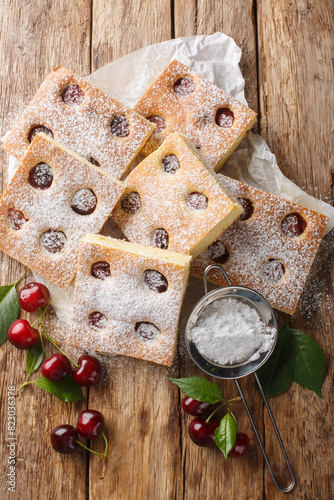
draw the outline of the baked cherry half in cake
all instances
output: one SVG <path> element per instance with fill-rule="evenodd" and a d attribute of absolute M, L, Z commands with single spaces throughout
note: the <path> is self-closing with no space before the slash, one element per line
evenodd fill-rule
<path fill-rule="evenodd" d="M 10 227 L 14 230 L 20 230 L 25 224 L 28 220 L 24 216 L 22 212 L 17 210 L 13 208 L 9 208 L 7 214 L 7 221 Z"/>
<path fill-rule="evenodd" d="M 247 198 L 238 198 L 237 200 L 244 210 L 244 213 L 240 215 L 239 220 L 241 221 L 245 221 L 249 219 L 253 214 L 254 210 L 254 205 L 252 201 Z"/>
<path fill-rule="evenodd" d="M 53 175 L 52 168 L 48 164 L 41 162 L 36 165 L 31 169 L 29 173 L 28 180 L 29 184 L 36 189 L 44 190 L 50 188 L 52 184 L 53 179 Z"/>
<path fill-rule="evenodd" d="M 71 106 L 76 106 L 80 105 L 83 101 L 85 97 L 85 93 L 84 92 L 78 84 L 69 84 L 64 90 L 62 94 L 62 99 L 65 104 Z"/>
<path fill-rule="evenodd" d="M 176 155 L 174 154 L 169 154 L 164 157 L 162 161 L 162 165 L 165 172 L 169 174 L 175 174 L 180 168 L 180 164 L 178 159 Z"/>
<path fill-rule="evenodd" d="M 99 279 L 104 280 L 111 276 L 110 268 L 110 264 L 108 262 L 104 261 L 100 261 L 92 264 L 91 269 L 91 275 L 96 278 Z"/>
<path fill-rule="evenodd" d="M 146 118 L 148 120 L 156 125 L 155 130 L 154 128 L 153 134 L 157 134 L 163 131 L 167 126 L 167 122 L 165 118 L 161 115 L 152 115 Z"/>
<path fill-rule="evenodd" d="M 135 330 L 137 334 L 145 340 L 151 341 L 156 339 L 160 333 L 160 331 L 154 324 L 147 322 L 137 322 L 135 326 Z"/>
<path fill-rule="evenodd" d="M 205 210 L 208 206 L 208 200 L 207 196 L 202 193 L 198 192 L 193 192 L 188 195 L 187 200 L 187 205 L 191 207 L 192 209 L 197 210 Z"/>
<path fill-rule="evenodd" d="M 111 133 L 115 136 L 121 138 L 127 137 L 130 133 L 130 124 L 128 119 L 125 115 L 121 114 L 117 115 L 115 115 L 112 120 L 110 126 Z"/>
<path fill-rule="evenodd" d="M 219 127 L 228 128 L 232 127 L 234 120 L 234 114 L 232 110 L 226 107 L 222 107 L 224 108 L 219 108 L 216 113 L 215 121 L 216 123 Z"/>
<path fill-rule="evenodd" d="M 174 85 L 173 89 L 176 95 L 180 97 L 185 97 L 191 94 L 195 89 L 195 84 L 192 78 L 188 76 L 186 76 L 178 79 L 174 84 Z"/>
<path fill-rule="evenodd" d="M 229 253 L 222 241 L 218 240 L 214 242 L 208 247 L 208 252 L 210 259 L 217 263 L 222 264 L 223 264 L 227 261 L 229 257 Z"/>
<path fill-rule="evenodd" d="M 76 191 L 72 198 L 71 203 L 71 207 L 73 211 L 80 215 L 90 215 L 95 211 L 97 203 L 97 198 L 93 190 L 88 188 L 83 188 L 77 191 Z"/>
<path fill-rule="evenodd" d="M 48 128 L 42 125 L 36 125 L 31 128 L 28 135 L 28 139 L 29 143 L 31 143 L 38 132 L 39 133 L 43 133 L 53 138 L 53 134 L 51 130 Z"/>
<path fill-rule="evenodd" d="M 141 201 L 139 193 L 133 191 L 123 197 L 121 201 L 121 208 L 126 212 L 130 214 L 134 214 L 140 210 L 141 208 Z"/>
<path fill-rule="evenodd" d="M 155 270 L 146 270 L 144 274 L 144 281 L 147 286 L 151 290 L 158 293 L 162 293 L 168 290 L 168 284 L 167 280 L 163 274 Z"/>
<path fill-rule="evenodd" d="M 155 247 L 162 249 L 167 249 L 168 247 L 169 241 L 169 237 L 168 233 L 165 229 L 161 228 L 160 228 L 155 231 L 153 238 L 153 243 Z"/>
<path fill-rule="evenodd" d="M 54 254 L 59 253 L 63 250 L 66 245 L 67 239 L 65 235 L 62 231 L 51 229 L 49 229 L 41 235 L 40 239 L 40 243 L 43 248 L 48 252 Z"/>
<path fill-rule="evenodd" d="M 100 312 L 96 311 L 93 312 L 88 315 L 88 322 L 91 327 L 97 330 L 99 330 L 104 329 L 107 323 L 107 319 L 105 315 Z"/>
<path fill-rule="evenodd" d="M 307 223 L 303 217 L 299 213 L 295 212 L 294 213 L 288 214 L 283 220 L 281 224 L 281 229 L 284 234 L 289 237 L 292 238 L 300 236 L 306 229 Z"/>
<path fill-rule="evenodd" d="M 280 281 L 283 277 L 285 273 L 285 269 L 283 263 L 277 259 L 271 258 L 264 264 L 263 269 L 263 273 L 266 279 L 272 283 L 276 283 Z"/>

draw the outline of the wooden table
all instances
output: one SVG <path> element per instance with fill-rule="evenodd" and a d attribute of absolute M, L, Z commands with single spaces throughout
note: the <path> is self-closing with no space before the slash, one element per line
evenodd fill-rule
<path fill-rule="evenodd" d="M 176 37 L 221 31 L 233 37 L 243 51 L 241 67 L 246 80 L 246 96 L 251 107 L 259 112 L 258 129 L 276 155 L 282 172 L 312 195 L 333 203 L 333 165 L 330 160 L 333 149 L 333 73 L 331 63 L 333 48 L 333 3 L 329 0 L 296 1 L 250 0 L 160 0 L 156 1 L 124 0 L 2 0 L 0 7 L 1 134 L 10 129 L 49 71 L 60 63 L 83 76 L 109 62 L 143 46 Z M 80 499 L 195 500 L 284 498 L 274 487 L 243 407 L 238 405 L 235 412 L 241 428 L 251 436 L 250 450 L 244 459 L 225 461 L 220 451 L 196 447 L 190 440 L 187 431 L 190 419 L 180 411 L 180 393 L 167 379 L 164 368 L 130 358 L 115 358 L 100 385 L 88 391 L 89 407 L 103 411 L 106 418 L 110 446 L 109 463 L 101 480 L 102 466 L 98 457 L 81 452 L 68 457 L 58 455 L 50 448 L 49 435 L 53 427 L 62 423 L 75 424 L 78 413 L 85 408 L 85 404 L 62 403 L 36 387 L 29 386 L 16 398 L 17 420 L 16 494 L 8 492 L 6 482 L 8 452 L 5 441 L 7 424 L 7 386 L 20 386 L 25 377 L 25 355 L 8 344 L 1 349 L 1 382 L 3 398 L 1 404 L 1 498 Z M 323 389 L 323 400 L 313 393 L 294 384 L 282 395 L 270 401 L 287 449 L 298 483 L 291 497 L 301 499 L 333 499 L 333 452 L 332 411 L 333 350 L 331 337 L 333 320 L 333 233 L 324 240 L 311 272 L 300 306 L 291 321 L 292 326 L 302 330 L 318 341 L 326 355 L 327 371 Z M 281 482 L 287 481 L 269 420 L 251 377 L 241 383 L 251 402 L 251 407 Z M 23 266 L 1 253 L 1 284 L 11 283 L 23 272 Z M 174 376 L 199 374 L 187 357 L 182 342 L 173 369 Z M 235 384 L 221 381 L 220 386 L 226 399 L 236 395 Z M 1 181 L 3 189 L 7 183 L 7 155 L 1 151 L 3 174 Z M 102 450 L 102 444 L 91 443 L 95 449 Z M 286 319 L 279 314 L 280 325 Z"/>

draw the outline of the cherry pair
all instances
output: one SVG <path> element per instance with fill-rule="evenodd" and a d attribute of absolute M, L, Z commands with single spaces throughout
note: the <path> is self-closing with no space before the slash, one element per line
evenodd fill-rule
<path fill-rule="evenodd" d="M 219 422 L 215 419 L 204 420 L 212 411 L 212 405 L 198 401 L 186 396 L 182 401 L 182 407 L 185 412 L 196 417 L 189 425 L 189 435 L 193 442 L 199 446 L 207 447 L 216 446 L 214 437 L 215 431 L 219 426 Z M 236 443 L 229 453 L 228 457 L 241 457 L 246 453 L 249 447 L 249 439 L 247 434 L 240 432 L 236 438 Z"/>
<path fill-rule="evenodd" d="M 57 453 L 68 454 L 74 452 L 78 447 L 80 445 L 86 448 L 79 440 L 79 434 L 86 439 L 96 439 L 103 432 L 101 428 L 104 424 L 104 417 L 98 410 L 86 410 L 81 412 L 79 416 L 76 428 L 68 424 L 57 426 L 51 433 L 51 442 L 52 446 Z"/>
<path fill-rule="evenodd" d="M 44 361 L 41 367 L 42 375 L 49 380 L 54 382 L 58 382 L 69 376 L 72 372 L 72 376 L 76 383 L 81 386 L 88 386 L 95 385 L 100 380 L 102 368 L 98 359 L 89 355 L 82 355 L 78 361 L 78 367 L 72 371 L 71 364 L 68 358 L 62 353 L 54 353 L 51 357 Z"/>
<path fill-rule="evenodd" d="M 40 283 L 31 282 L 23 288 L 22 288 L 18 295 L 18 302 L 23 309 L 28 312 L 35 312 L 38 308 L 47 306 L 50 301 L 50 293 L 47 287 Z M 10 326 L 8 333 L 8 339 L 13 345 L 19 349 L 28 349 L 34 346 L 38 341 L 40 336 L 38 330 L 32 327 L 26 319 L 19 319 Z"/>

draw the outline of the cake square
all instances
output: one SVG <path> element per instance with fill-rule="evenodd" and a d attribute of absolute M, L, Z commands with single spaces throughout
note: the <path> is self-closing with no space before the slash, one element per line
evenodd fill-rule
<path fill-rule="evenodd" d="M 255 123 L 257 114 L 227 93 L 198 74 L 177 60 L 173 60 L 138 102 L 134 108 L 135 111 L 156 124 L 155 130 L 143 149 L 142 153 L 147 155 L 159 147 L 167 136 L 173 132 L 180 132 L 190 139 L 205 158 L 210 167 L 218 171 Z"/>
<path fill-rule="evenodd" d="M 37 134 L 9 184 L 0 202 L 0 249 L 54 283 L 63 288 L 67 287 L 75 275 L 78 256 L 78 244 L 80 239 L 89 233 L 99 232 L 125 189 L 124 184 L 90 163 L 43 134 Z"/>
<path fill-rule="evenodd" d="M 129 240 L 144 245 L 149 245 L 195 256 L 203 250 L 213 241 L 242 213 L 243 209 L 227 191 L 215 172 L 206 165 L 204 160 L 189 140 L 177 133 L 169 135 L 160 148 L 140 163 L 130 174 L 125 181 L 127 188 L 124 195 L 117 205 L 113 213 L 114 220 Z"/>
<path fill-rule="evenodd" d="M 191 257 L 176 253 L 101 236 L 87 235 L 81 242 L 78 269 L 75 285 L 74 306 L 68 342 L 74 345 L 103 352 L 130 356 L 170 366 L 173 360 L 177 339 L 179 315 L 188 278 Z"/>
<path fill-rule="evenodd" d="M 210 246 L 192 262 L 191 273 L 198 277 L 202 277 L 207 266 L 217 263 L 223 265 L 233 284 L 252 288 L 265 297 L 272 306 L 292 315 L 296 308 L 313 261 L 326 228 L 328 217 L 312 210 L 219 174 L 219 176 L 231 192 L 243 206 L 245 211 L 242 217 L 229 228 Z M 212 269 L 208 274 L 210 281 L 222 285 L 227 284 L 219 270 Z"/>
<path fill-rule="evenodd" d="M 49 74 L 24 112 L 4 142 L 2 146 L 6 151 L 21 161 L 34 136 L 38 132 L 43 132 L 96 165 L 104 169 L 110 174 L 119 179 L 127 172 L 130 164 L 153 131 L 154 125 L 106 94 L 62 66 L 58 66 Z"/>

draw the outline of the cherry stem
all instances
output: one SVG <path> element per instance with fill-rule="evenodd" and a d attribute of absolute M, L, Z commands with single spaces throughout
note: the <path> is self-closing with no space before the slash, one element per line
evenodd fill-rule
<path fill-rule="evenodd" d="M 50 301 L 46 306 L 44 310 L 37 319 L 31 326 L 34 327 L 38 322 L 39 321 L 40 321 L 46 312 L 50 304 Z M 40 307 L 39 310 L 40 312 Z"/>
<path fill-rule="evenodd" d="M 84 445 L 81 441 L 77 440 L 75 442 L 88 451 L 99 456 L 103 459 L 105 459 L 107 454 L 108 446 L 108 442 L 106 437 L 102 430 L 100 428 L 100 431 L 104 439 L 106 444 L 104 453 L 102 454 L 91 449 Z"/>
<path fill-rule="evenodd" d="M 30 375 L 30 373 L 28 373 L 25 380 L 18 390 L 18 391 L 22 389 L 25 385 L 27 385 L 28 382 L 27 381 Z"/>
<path fill-rule="evenodd" d="M 21 276 L 16 282 L 15 281 L 13 285 L 15 286 L 24 278 L 28 271 L 28 268 L 26 268 L 25 272 L 24 272 L 22 276 L 21 274 Z"/>
<path fill-rule="evenodd" d="M 173 377 L 173 376 L 171 372 L 168 367 L 167 368 L 164 364 L 164 367 L 167 371 L 170 376 Z"/>
<path fill-rule="evenodd" d="M 39 333 L 42 347 L 44 354 L 46 357 L 46 353 L 44 345 L 43 336 L 41 330 L 41 325 L 39 325 Z"/>
<path fill-rule="evenodd" d="M 229 410 L 228 406 L 230 406 L 233 402 L 240 401 L 241 399 L 239 396 L 235 398 L 233 398 L 225 402 L 222 402 L 210 415 L 206 420 L 206 422 L 210 422 L 209 421 L 214 414 L 222 407 L 224 406 L 226 407 L 228 412 L 229 412 Z"/>
<path fill-rule="evenodd" d="M 40 320 L 42 327 L 46 337 L 61 353 L 65 355 L 68 360 L 76 367 L 78 368 L 80 366 L 74 362 L 56 343 L 51 336 L 47 333 L 43 322 L 42 318 L 41 316 Z"/>
<path fill-rule="evenodd" d="M 35 383 L 35 381 L 33 381 L 27 382 L 27 380 L 29 376 L 29 373 L 28 375 L 25 382 L 22 384 L 18 390 L 20 390 L 27 385 Z"/>

